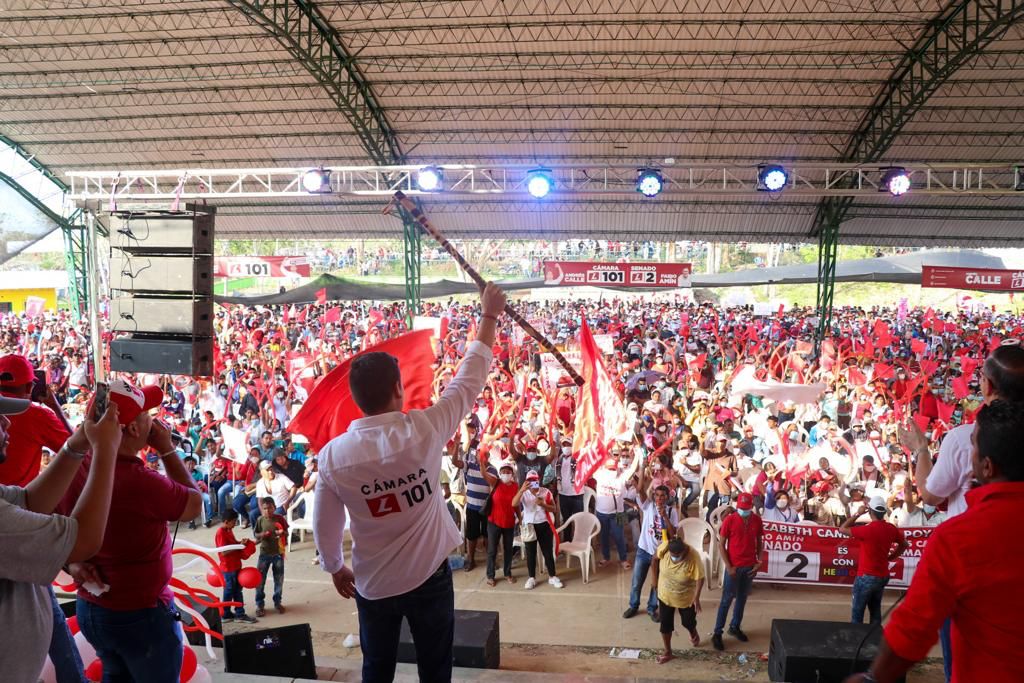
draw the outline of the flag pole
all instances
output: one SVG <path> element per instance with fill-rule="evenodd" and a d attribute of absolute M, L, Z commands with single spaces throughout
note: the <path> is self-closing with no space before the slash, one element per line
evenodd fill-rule
<path fill-rule="evenodd" d="M 442 248 L 453 257 L 466 273 L 478 286 L 481 290 L 485 287 L 486 283 L 482 277 L 464 258 L 459 252 L 429 220 L 412 200 L 400 191 L 395 191 L 393 202 L 408 212 L 421 229 L 439 243 Z M 582 377 L 547 337 L 536 329 L 507 303 L 504 310 L 521 328 L 535 340 L 560 363 L 569 376 L 578 386 L 582 386 L 584 382 Z"/>

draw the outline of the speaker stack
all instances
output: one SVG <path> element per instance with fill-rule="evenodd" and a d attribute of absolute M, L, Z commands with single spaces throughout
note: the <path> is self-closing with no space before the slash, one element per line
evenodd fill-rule
<path fill-rule="evenodd" d="M 183 212 L 151 211 L 113 213 L 110 222 L 110 320 L 113 336 L 110 346 L 110 366 L 113 371 L 204 376 L 213 375 L 213 276 L 214 208 L 190 206 Z"/>

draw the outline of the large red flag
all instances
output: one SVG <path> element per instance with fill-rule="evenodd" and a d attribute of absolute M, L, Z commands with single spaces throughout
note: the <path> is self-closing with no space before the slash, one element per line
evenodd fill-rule
<path fill-rule="evenodd" d="M 370 348 L 346 360 L 327 375 L 317 384 L 302 407 L 289 424 L 288 431 L 304 435 L 318 452 L 332 439 L 345 432 L 351 422 L 364 416 L 353 400 L 349 387 L 349 373 L 353 359 L 370 352 L 386 352 L 398 358 L 405 395 L 404 411 L 425 408 L 431 404 L 434 355 L 430 341 L 432 332 L 428 330 L 418 330 L 386 341 Z"/>
<path fill-rule="evenodd" d="M 580 333 L 580 348 L 582 364 L 581 373 L 584 383 L 580 390 L 573 439 L 573 452 L 577 462 L 574 484 L 576 492 L 582 492 L 587 481 L 604 462 L 616 437 L 629 430 L 625 408 L 621 399 L 617 393 L 601 359 L 601 354 L 591 334 L 585 318 L 583 318 Z"/>
<path fill-rule="evenodd" d="M 316 292 L 316 302 L 321 305 L 326 304 L 327 300 L 327 295 L 326 288 L 322 288 Z"/>

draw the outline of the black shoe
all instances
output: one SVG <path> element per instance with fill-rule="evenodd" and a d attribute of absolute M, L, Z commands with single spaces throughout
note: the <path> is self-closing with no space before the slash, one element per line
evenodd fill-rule
<path fill-rule="evenodd" d="M 195 523 L 196 522 L 193 521 L 189 522 L 188 527 L 190 530 L 194 530 L 197 528 Z"/>
<path fill-rule="evenodd" d="M 712 639 L 712 644 L 715 650 L 720 651 L 724 651 L 724 645 L 721 634 L 713 634 Z"/>
<path fill-rule="evenodd" d="M 213 525 L 213 521 L 212 519 L 208 519 L 208 520 L 203 523 L 205 524 L 203 524 L 205 528 L 209 528 Z"/>
<path fill-rule="evenodd" d="M 222 622 L 234 621 L 236 616 L 232 615 L 222 615 L 221 620 L 222 618 Z"/>
<path fill-rule="evenodd" d="M 236 621 L 253 624 L 258 623 L 258 620 L 248 615 L 242 615 L 242 616 L 235 617 Z"/>
<path fill-rule="evenodd" d="M 622 616 L 626 619 L 632 618 L 634 616 L 639 612 L 637 608 L 630 607 L 626 610 L 625 610 Z"/>
<path fill-rule="evenodd" d="M 728 634 L 734 637 L 738 640 L 742 642 L 748 642 L 749 638 L 743 631 L 738 628 L 728 628 Z"/>
<path fill-rule="evenodd" d="M 651 617 L 652 622 L 656 623 L 660 623 L 660 616 L 658 610 L 654 610 L 656 611 L 649 613 L 650 619 Z"/>

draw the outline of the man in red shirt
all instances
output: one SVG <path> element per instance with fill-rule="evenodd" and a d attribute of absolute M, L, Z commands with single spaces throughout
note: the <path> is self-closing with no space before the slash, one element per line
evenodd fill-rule
<path fill-rule="evenodd" d="M 59 451 L 71 433 L 62 417 L 55 412 L 61 409 L 54 399 L 50 408 L 33 402 L 24 413 L 11 416 L 6 461 L 0 464 L 0 484 L 24 488 L 40 473 L 42 448 L 46 447 L 55 453 Z M 0 357 L 0 394 L 13 398 L 28 399 L 31 395 L 34 379 L 34 370 L 30 362 L 24 356 L 12 354 Z M 52 394 L 48 392 L 48 398 L 52 398 Z"/>
<path fill-rule="evenodd" d="M 866 507 L 862 505 L 858 512 L 850 516 L 839 529 L 840 533 L 860 540 L 860 554 L 857 566 L 857 574 L 852 591 L 852 623 L 863 623 L 865 608 L 870 612 L 870 624 L 881 624 L 881 606 L 884 589 L 890 578 L 888 562 L 901 556 L 909 546 L 899 528 L 884 520 L 887 510 L 885 500 L 880 496 L 873 496 Z M 867 524 L 854 527 L 853 523 L 865 513 L 869 514 L 872 521 Z"/>
<path fill-rule="evenodd" d="M 947 520 L 932 532 L 905 597 L 888 623 L 876 658 L 868 673 L 849 678 L 847 683 L 889 683 L 901 679 L 914 663 L 925 657 L 937 640 L 939 628 L 947 618 L 952 618 L 953 683 L 980 681 L 1024 681 L 1024 664 L 1020 657 L 1024 642 L 1019 616 L 1024 612 L 1024 591 L 1020 590 L 1021 568 L 1024 564 L 1024 545 L 1016 540 L 1010 526 L 1024 508 L 1024 459 L 1020 455 L 1019 440 L 1024 431 L 1024 402 L 995 401 L 978 411 L 973 438 L 972 469 L 979 486 L 967 493 L 968 511 Z"/>
<path fill-rule="evenodd" d="M 181 630 L 169 583 L 173 569 L 168 521 L 189 521 L 201 513 L 203 501 L 172 443 L 169 430 L 151 417 L 149 411 L 160 406 L 163 394 L 156 385 L 141 390 L 119 379 L 110 383 L 109 398 L 117 404 L 122 437 L 116 460 L 111 508 L 101 549 L 88 563 L 72 564 L 68 569 L 78 585 L 77 616 L 80 629 L 102 661 L 105 679 L 145 681 L 152 683 L 178 683 L 182 658 Z M 69 510 L 80 495 L 90 465 L 85 463 L 60 506 Z M 167 476 L 147 468 L 139 452 L 152 447 L 161 459 Z M 110 587 L 97 595 L 81 587 L 89 582 Z M 83 452 L 87 448 L 69 442 L 69 446 Z"/>
<path fill-rule="evenodd" d="M 748 493 L 740 493 L 736 502 L 737 513 L 726 516 L 719 531 L 719 549 L 727 571 L 724 577 L 723 587 L 712 642 L 716 650 L 724 650 L 722 635 L 729 609 L 735 597 L 736 603 L 728 633 L 742 642 L 747 642 L 749 637 L 740 629 L 746 601 L 752 587 L 753 580 L 757 573 L 763 548 L 763 535 L 762 520 L 753 510 L 753 496 Z"/>

